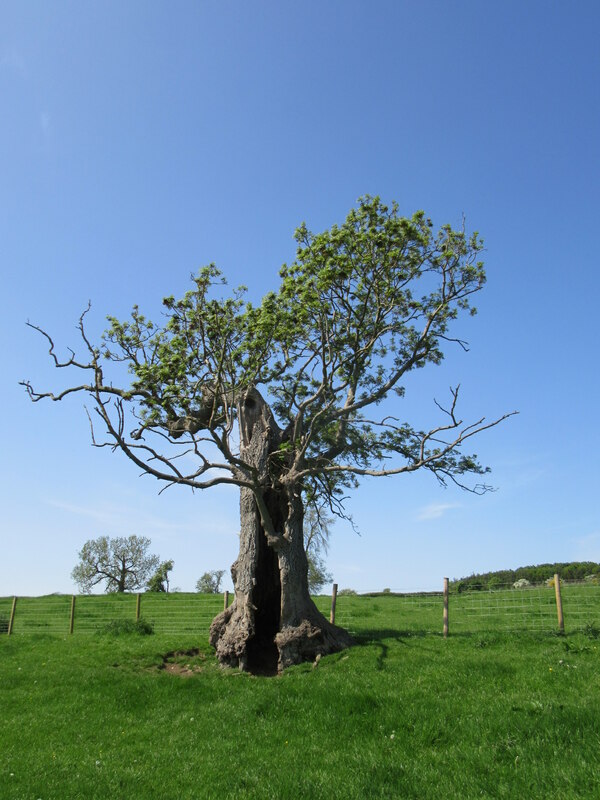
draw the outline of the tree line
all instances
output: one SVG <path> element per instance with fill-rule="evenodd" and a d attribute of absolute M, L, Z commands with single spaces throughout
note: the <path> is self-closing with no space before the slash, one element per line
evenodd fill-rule
<path fill-rule="evenodd" d="M 553 578 L 555 574 L 559 574 L 562 580 L 573 581 L 600 580 L 600 563 L 586 561 L 584 562 L 560 562 L 520 567 L 513 570 L 502 570 L 477 574 L 450 581 L 450 588 L 460 592 L 469 591 L 488 590 L 512 585 L 518 581 L 524 580 L 532 584 L 541 584 Z"/>

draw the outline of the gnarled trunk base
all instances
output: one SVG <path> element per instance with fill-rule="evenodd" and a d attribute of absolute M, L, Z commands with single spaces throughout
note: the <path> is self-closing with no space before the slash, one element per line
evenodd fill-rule
<path fill-rule="evenodd" d="M 234 603 L 214 619 L 210 631 L 210 640 L 222 665 L 263 674 L 273 674 L 291 665 L 314 660 L 319 655 L 325 655 L 345 649 L 354 643 L 347 631 L 331 624 L 318 610 L 308 593 L 307 566 L 303 543 L 302 514 L 297 514 L 286 523 L 287 536 L 279 545 L 278 551 L 268 545 L 251 492 L 243 491 L 241 503 L 242 513 L 242 533 L 240 539 L 240 554 L 232 567 L 235 595 Z M 281 504 L 282 498 L 271 493 L 269 499 L 270 513 L 275 514 L 274 504 Z"/>
<path fill-rule="evenodd" d="M 283 669 L 289 666 L 307 661 L 314 661 L 317 656 L 330 654 L 344 649 L 351 646 L 354 642 L 348 632 L 328 622 L 317 610 L 316 617 L 310 614 L 298 625 L 294 627 L 285 627 L 276 635 L 275 640 L 279 654 L 278 668 Z"/>
<path fill-rule="evenodd" d="M 310 600 L 302 619 L 295 625 L 285 625 L 275 632 L 260 629 L 255 623 L 256 611 L 252 609 L 240 610 L 235 601 L 230 607 L 215 618 L 210 628 L 210 642 L 215 647 L 218 660 L 223 666 L 236 667 L 242 670 L 260 674 L 275 674 L 290 666 L 308 661 L 313 661 L 319 656 L 341 651 L 354 643 L 348 632 L 332 624 L 319 612 Z"/>

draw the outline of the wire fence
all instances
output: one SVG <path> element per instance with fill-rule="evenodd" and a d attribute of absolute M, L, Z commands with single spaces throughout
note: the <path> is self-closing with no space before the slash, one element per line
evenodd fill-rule
<path fill-rule="evenodd" d="M 569 582 L 560 581 L 558 595 L 554 586 L 538 585 L 516 589 L 508 585 L 483 592 L 477 591 L 451 595 L 451 625 L 455 631 L 499 630 L 512 631 L 526 630 L 530 631 L 551 632 L 559 629 L 568 632 L 596 628 L 600 634 L 600 585 L 591 583 Z"/>
<path fill-rule="evenodd" d="M 506 586 L 484 591 L 474 591 L 451 595 L 451 624 L 454 631 L 500 630 L 509 631 L 552 631 L 560 628 L 554 587 L 532 586 L 521 589 Z M 569 598 L 570 609 L 573 613 L 568 617 L 572 629 L 575 624 L 575 617 L 580 618 L 583 612 L 582 598 L 580 592 L 573 594 L 572 587 L 562 586 L 562 596 L 565 601 Z"/>
<path fill-rule="evenodd" d="M 391 634 L 441 634 L 443 630 L 444 606 L 447 601 L 449 635 L 487 633 L 496 631 L 515 632 L 523 631 L 554 632 L 561 628 L 555 587 L 543 585 L 518 588 L 503 586 L 488 590 L 458 592 L 451 589 L 445 599 L 444 592 L 386 593 L 368 595 L 338 594 L 335 606 L 335 623 L 358 635 L 373 632 L 387 632 Z M 44 632 L 57 635 L 94 633 L 117 621 L 135 621 L 139 616 L 152 624 L 156 633 L 207 637 L 212 619 L 225 607 L 225 595 L 205 595 L 189 593 L 146 593 L 142 595 L 124 594 L 71 596 L 55 595 L 40 597 L 0 597 L 0 633 L 27 634 Z M 560 582 L 562 606 L 563 629 L 569 633 L 584 630 L 600 636 L 600 584 Z M 317 607 L 329 619 L 333 598 L 322 595 L 314 598 Z"/>
<path fill-rule="evenodd" d="M 112 623 L 123 621 L 134 621 L 140 617 L 152 623 L 157 633 L 207 635 L 213 618 L 225 607 L 223 595 L 147 593 L 143 595 L 123 594 L 69 596 L 59 595 L 34 597 L 4 598 L 0 598 L 0 631 L 3 627 L 12 634 L 24 634 L 38 632 L 57 634 L 91 634 L 102 630 Z"/>
<path fill-rule="evenodd" d="M 448 617 L 448 634 L 482 634 L 496 632 L 568 632 L 586 631 L 600 637 L 600 584 L 594 583 L 559 581 L 561 608 L 561 615 L 557 606 L 557 593 L 554 585 L 533 585 L 515 588 L 512 584 L 498 585 L 493 588 L 460 592 L 450 587 L 447 597 Z M 399 634 L 441 634 L 444 630 L 444 591 L 436 592 L 394 592 L 357 596 L 337 594 L 335 622 L 355 634 L 382 631 Z M 330 598 L 321 597 L 315 600 L 321 613 L 329 614 Z"/>

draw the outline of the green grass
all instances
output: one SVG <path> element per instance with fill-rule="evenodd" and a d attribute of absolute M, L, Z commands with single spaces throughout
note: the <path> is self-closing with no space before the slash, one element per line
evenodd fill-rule
<path fill-rule="evenodd" d="M 194 593 L 162 594 L 147 593 L 141 596 L 141 615 L 155 624 L 157 630 L 164 633 L 193 634 L 207 633 L 212 619 L 223 607 L 223 595 L 201 595 Z M 13 632 L 18 633 L 48 632 L 57 634 L 68 633 L 71 607 L 71 595 L 51 595 L 42 597 L 18 597 Z M 94 633 L 111 621 L 134 620 L 136 613 L 136 596 L 132 594 L 112 594 L 108 595 L 85 595 L 76 597 L 74 620 L 74 634 Z M 8 617 L 12 603 L 12 598 L 0 598 L 0 614 Z"/>
<path fill-rule="evenodd" d="M 552 632 L 556 630 L 557 620 L 554 589 L 543 586 L 517 590 L 476 591 L 450 595 L 450 628 L 453 633 L 504 632 L 528 630 L 538 632 Z M 355 633 L 369 627 L 414 633 L 440 633 L 442 626 L 442 594 L 418 595 L 338 596 L 336 622 Z M 147 592 L 141 596 L 141 615 L 153 624 L 157 633 L 180 635 L 207 636 L 211 620 L 223 607 L 223 596 L 191 593 L 164 594 Z M 57 634 L 68 633 L 72 597 L 65 595 L 52 595 L 44 597 L 19 597 L 17 602 L 13 633 L 47 632 Z M 136 595 L 114 595 L 77 596 L 75 605 L 74 635 L 94 633 L 109 622 L 136 619 Z M 567 632 L 576 632 L 592 625 L 600 626 L 600 585 L 568 584 L 562 588 L 563 603 Z M 314 598 L 321 611 L 328 617 L 332 600 L 327 595 Z M 8 618 L 12 604 L 12 597 L 0 598 L 0 617 Z"/>
<path fill-rule="evenodd" d="M 499 630 L 460 632 L 448 639 L 424 632 L 430 624 L 440 628 L 438 614 L 420 621 L 393 597 L 343 598 L 359 642 L 349 651 L 322 659 L 318 666 L 301 665 L 276 678 L 255 677 L 218 668 L 205 636 L 182 634 L 73 636 L 34 632 L 0 636 L 0 800 L 25 800 L 209 798 L 222 799 L 351 798 L 503 798 L 597 798 L 600 790 L 600 642 L 594 625 L 565 637 L 546 632 L 507 633 Z"/>

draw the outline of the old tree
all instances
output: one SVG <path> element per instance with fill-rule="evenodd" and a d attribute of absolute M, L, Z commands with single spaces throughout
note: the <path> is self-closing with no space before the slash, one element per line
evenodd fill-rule
<path fill-rule="evenodd" d="M 48 333 L 34 325 L 47 339 L 55 366 L 82 374 L 82 381 L 55 393 L 37 391 L 29 381 L 24 382 L 32 400 L 61 400 L 74 392 L 89 394 L 108 437 L 100 442 L 92 430 L 94 444 L 119 449 L 141 469 L 163 482 L 204 490 L 224 483 L 240 487 L 240 553 L 231 570 L 235 589 L 234 604 L 214 619 L 209 636 L 221 663 L 245 669 L 285 667 L 348 647 L 352 638 L 321 615 L 309 596 L 302 519 L 306 503 L 326 503 L 330 511 L 343 513 L 342 496 L 364 476 L 386 476 L 428 469 L 442 483 L 453 482 L 478 493 L 490 488 L 483 484 L 468 485 L 468 479 L 489 471 L 462 448 L 469 439 L 505 418 L 462 422 L 457 411 L 458 389 L 451 391 L 446 407 L 436 403 L 439 421 L 428 430 L 417 430 L 401 418 L 404 379 L 410 371 L 441 362 L 446 346 L 465 346 L 449 329 L 460 313 L 475 313 L 470 301 L 485 283 L 479 236 L 445 226 L 436 231 L 422 211 L 406 219 L 374 197 L 363 197 L 342 224 L 315 235 L 303 225 L 294 233 L 298 244 L 295 262 L 282 268 L 279 290 L 266 295 L 259 306 L 246 302 L 242 288 L 222 299 L 218 288 L 226 283 L 214 265 L 201 270 L 183 299 L 165 298 L 165 324 L 155 326 L 135 306 L 128 322 L 109 317 L 110 326 L 97 346 L 88 339 L 82 314 L 79 325 L 85 355 L 60 358 Z M 132 376 L 117 384 L 124 363 Z"/>

